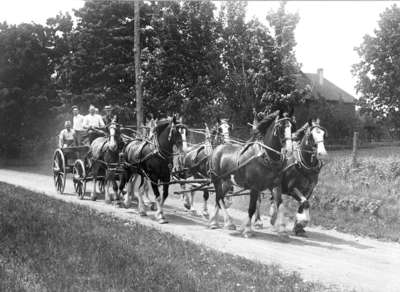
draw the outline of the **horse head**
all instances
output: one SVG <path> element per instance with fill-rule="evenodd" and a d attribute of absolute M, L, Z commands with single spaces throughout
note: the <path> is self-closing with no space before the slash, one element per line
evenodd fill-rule
<path fill-rule="evenodd" d="M 307 123 L 309 124 L 309 128 L 306 134 L 306 136 L 308 132 L 308 137 L 307 141 L 315 150 L 317 159 L 321 159 L 324 160 L 328 158 L 328 156 L 327 152 L 325 148 L 324 142 L 325 136 L 326 138 L 328 134 L 326 129 L 321 126 L 319 118 L 311 120 Z"/>
<path fill-rule="evenodd" d="M 257 131 L 262 135 L 263 143 L 268 146 L 272 148 L 277 152 L 281 152 L 281 149 L 284 148 L 286 153 L 292 153 L 292 124 L 293 122 L 290 113 L 278 110 L 266 116 L 257 126 Z"/>
<path fill-rule="evenodd" d="M 320 160 L 325 160 L 329 157 L 325 148 L 324 141 L 328 134 L 326 129 L 320 125 L 319 117 L 315 119 L 311 119 L 300 128 L 294 135 L 295 139 L 301 140 L 301 144 L 304 149 L 308 152 L 312 154 L 312 156 Z"/>
<path fill-rule="evenodd" d="M 227 121 L 226 119 L 221 119 L 221 123 L 219 127 L 219 132 L 220 132 L 224 143 L 226 143 L 228 142 L 230 138 L 230 134 L 229 129 L 230 131 L 230 126 Z"/>
<path fill-rule="evenodd" d="M 120 141 L 119 126 L 116 122 L 116 120 L 113 120 L 108 126 L 109 135 L 109 139 L 108 144 L 109 150 L 113 151 L 113 152 L 117 151 L 118 147 Z"/>
<path fill-rule="evenodd" d="M 178 124 L 175 117 L 171 118 L 173 119 L 161 121 L 155 128 L 154 131 L 160 149 L 163 153 L 168 155 L 172 155 L 173 146 L 175 146 L 180 153 L 182 151 L 183 143 L 182 135 L 178 129 L 187 127 L 182 124 Z"/>

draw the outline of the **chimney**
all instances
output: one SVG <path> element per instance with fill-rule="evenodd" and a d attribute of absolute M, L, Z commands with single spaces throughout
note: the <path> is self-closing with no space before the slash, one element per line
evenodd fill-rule
<path fill-rule="evenodd" d="M 320 86 L 323 86 L 324 81 L 323 70 L 322 68 L 318 68 L 317 70 L 318 80 Z"/>

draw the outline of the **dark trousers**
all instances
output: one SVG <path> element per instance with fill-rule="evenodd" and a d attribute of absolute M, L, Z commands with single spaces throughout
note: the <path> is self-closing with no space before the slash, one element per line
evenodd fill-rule
<path fill-rule="evenodd" d="M 85 131 L 79 131 L 75 130 L 77 147 L 78 146 L 84 145 L 83 144 L 83 142 Z"/>

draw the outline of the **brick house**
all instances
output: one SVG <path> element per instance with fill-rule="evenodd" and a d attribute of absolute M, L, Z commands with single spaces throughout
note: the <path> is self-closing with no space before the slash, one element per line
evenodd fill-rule
<path fill-rule="evenodd" d="M 328 80 L 323 75 L 323 69 L 318 69 L 316 73 L 301 73 L 298 78 L 298 84 L 303 88 L 307 85 L 311 86 L 312 92 L 311 97 L 307 98 L 304 104 L 301 104 L 295 107 L 295 115 L 299 126 L 306 122 L 310 117 L 318 116 L 321 120 L 321 124 L 326 127 L 329 133 L 329 142 L 338 143 L 348 142 L 348 140 L 352 135 L 354 129 L 356 117 L 355 106 L 356 99 L 351 95 Z"/>

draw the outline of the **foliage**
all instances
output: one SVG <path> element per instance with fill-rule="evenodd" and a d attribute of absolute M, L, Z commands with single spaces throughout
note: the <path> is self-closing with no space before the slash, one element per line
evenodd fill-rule
<path fill-rule="evenodd" d="M 260 110 L 263 104 L 270 107 L 277 104 L 282 105 L 294 105 L 300 103 L 308 92 L 305 88 L 300 88 L 296 82 L 300 69 L 294 54 L 295 41 L 294 36 L 294 31 L 299 19 L 299 15 L 285 12 L 285 2 L 282 2 L 277 12 L 271 11 L 266 15 L 270 28 L 265 26 L 255 19 L 245 23 L 245 14 L 246 2 L 231 1 L 226 3 L 226 7 L 222 6 L 219 18 L 223 26 L 221 41 L 222 49 L 222 61 L 227 74 L 224 80 L 224 93 L 227 110 L 236 123 L 240 121 L 249 121 L 252 117 L 252 107 Z"/>
<path fill-rule="evenodd" d="M 140 3 L 140 25 L 142 80 L 145 112 L 154 114 L 159 118 L 178 112 L 188 124 L 200 126 L 222 115 L 238 126 L 243 126 L 252 121 L 252 108 L 262 109 L 263 105 L 296 104 L 308 93 L 296 84 L 296 76 L 301 71 L 294 54 L 295 41 L 294 32 L 300 16 L 285 12 L 285 2 L 276 12 L 272 11 L 267 14 L 269 27 L 254 19 L 250 21 L 245 20 L 246 2 L 229 1 L 221 7 L 220 13 L 216 16 L 216 6 L 210 1 L 159 1 Z M 79 105 L 83 113 L 91 102 L 100 108 L 109 103 L 122 109 L 125 117 L 134 118 L 135 106 L 133 42 L 133 3 L 128 1 L 90 0 L 80 9 L 74 12 L 74 18 L 68 14 L 59 14 L 47 20 L 47 25 L 23 24 L 18 26 L 0 25 L 0 107 L 1 115 L 0 126 L 4 150 L 23 151 L 11 145 L 32 145 L 24 141 L 48 141 L 43 137 L 54 136 L 65 120 L 71 119 L 70 110 L 72 104 Z"/>
<path fill-rule="evenodd" d="M 27 141 L 43 137 L 43 133 L 49 136 L 47 117 L 49 118 L 49 109 L 56 101 L 56 96 L 55 91 L 50 79 L 52 68 L 50 64 L 51 52 L 49 48 L 50 44 L 47 29 L 41 25 L 33 24 L 10 25 L 3 23 L 0 27 L 0 139 L 2 142 L 0 146 L 0 150 L 3 154 L 12 155 L 18 153 L 19 147 Z"/>
<path fill-rule="evenodd" d="M 371 112 L 374 117 L 387 117 L 394 121 L 399 120 L 400 97 L 400 88 L 398 82 L 400 78 L 400 73 L 399 69 L 400 63 L 400 40 L 399 36 L 400 32 L 400 28 L 398 24 L 400 20 L 400 9 L 395 3 L 392 7 L 388 8 L 380 15 L 380 19 L 378 23 L 378 28 L 374 30 L 374 35 L 365 35 L 363 43 L 356 49 L 361 61 L 353 66 L 353 73 L 357 79 L 357 91 L 362 95 L 359 103 L 362 112 Z"/>

